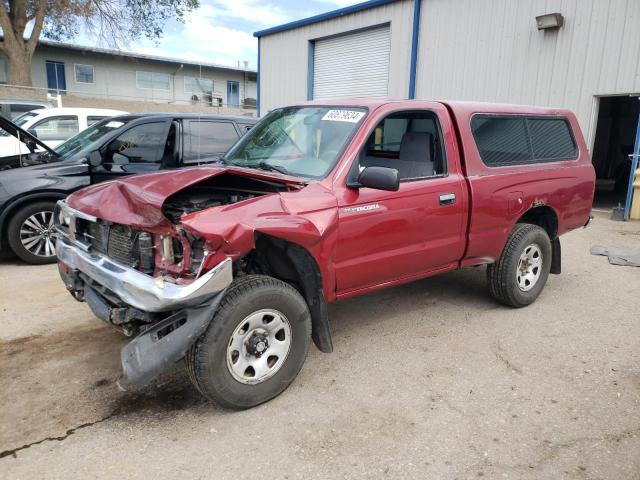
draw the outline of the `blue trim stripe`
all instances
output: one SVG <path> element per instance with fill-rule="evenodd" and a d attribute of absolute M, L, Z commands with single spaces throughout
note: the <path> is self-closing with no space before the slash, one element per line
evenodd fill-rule
<path fill-rule="evenodd" d="M 331 19 L 373 8 L 396 2 L 397 0 L 371 0 L 357 4 L 325 13 L 292 22 L 260 31 L 254 32 L 254 36 L 259 38 L 268 35 L 293 29 Z"/>
<path fill-rule="evenodd" d="M 314 71 L 314 61 L 315 45 L 315 41 L 311 40 L 308 44 L 308 59 L 307 82 L 307 100 L 313 100 Z"/>
<path fill-rule="evenodd" d="M 418 50 L 420 31 L 420 22 L 421 0 L 414 0 L 413 26 L 412 37 L 412 42 L 410 62 L 410 71 L 409 86 L 408 99 L 415 99 L 415 89 L 417 70 Z"/>
<path fill-rule="evenodd" d="M 260 38 L 258 38 L 257 57 L 257 77 L 256 79 L 257 83 L 257 87 L 256 110 L 256 116 L 260 118 L 260 66 L 261 68 L 260 62 L 261 58 L 260 57 Z"/>
<path fill-rule="evenodd" d="M 638 119 L 636 135 L 634 149 L 632 159 L 632 166 L 629 180 L 624 212 L 624 220 L 629 220 L 633 194 L 633 186 L 636 169 L 638 168 L 640 160 L 640 116 L 639 114 Z M 640 101 L 640 96 L 637 100 Z"/>

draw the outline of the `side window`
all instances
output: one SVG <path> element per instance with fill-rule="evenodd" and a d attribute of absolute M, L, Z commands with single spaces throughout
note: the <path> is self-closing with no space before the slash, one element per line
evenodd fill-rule
<path fill-rule="evenodd" d="M 104 116 L 88 116 L 87 119 L 87 126 L 90 126 L 108 117 Z"/>
<path fill-rule="evenodd" d="M 557 117 L 529 116 L 475 115 L 472 119 L 471 128 L 481 159 L 486 166 L 493 167 L 519 165 L 577 159 L 577 148 L 568 123 L 566 119 Z"/>
<path fill-rule="evenodd" d="M 238 134 L 233 124 L 229 122 L 222 122 L 198 120 L 190 120 L 185 122 L 184 135 L 184 160 L 187 162 L 196 162 L 201 159 L 205 160 L 209 157 L 215 157 L 224 154 L 238 139 Z"/>
<path fill-rule="evenodd" d="M 401 181 L 433 177 L 446 174 L 447 168 L 445 153 L 443 149 L 442 136 L 437 117 L 432 111 L 408 111 L 391 114 L 379 123 L 374 129 L 358 157 L 358 170 L 354 170 L 351 174 L 351 180 L 355 180 L 360 171 L 367 167 L 374 166 L 393 168 L 398 170 Z"/>
<path fill-rule="evenodd" d="M 524 117 L 486 117 L 474 116 L 472 120 L 472 130 L 482 161 L 489 167 L 530 163 L 532 157 Z"/>
<path fill-rule="evenodd" d="M 117 165 L 132 163 L 158 163 L 162 158 L 166 143 L 169 125 L 168 122 L 153 122 L 135 126 L 124 132 L 109 144 L 105 161 L 105 163 L 111 163 Z"/>
<path fill-rule="evenodd" d="M 572 135 L 569 124 L 566 120 L 558 118 L 527 118 L 534 159 L 539 161 L 548 160 L 546 161 L 573 159 L 577 158 L 577 148 Z"/>
<path fill-rule="evenodd" d="M 51 117 L 41 120 L 30 128 L 35 131 L 39 139 L 45 141 L 65 141 L 79 132 L 79 125 L 77 116 L 59 116 L 57 117 Z"/>

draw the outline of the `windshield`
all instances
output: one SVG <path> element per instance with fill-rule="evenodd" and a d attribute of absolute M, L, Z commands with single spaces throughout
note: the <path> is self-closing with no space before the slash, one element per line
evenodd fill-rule
<path fill-rule="evenodd" d="M 278 171 L 282 173 L 309 178 L 322 178 L 328 174 L 335 164 L 339 156 L 365 116 L 367 109 L 347 107 L 310 107 L 291 107 L 274 110 L 248 132 L 230 151 L 223 159 L 228 163 L 238 166 Z"/>
<path fill-rule="evenodd" d="M 27 112 L 17 118 L 17 119 L 13 120 L 13 121 L 16 125 L 21 127 L 34 117 L 38 116 L 39 112 L 35 112 L 31 111 L 33 112 Z"/>
<path fill-rule="evenodd" d="M 18 117 L 17 119 L 13 120 L 13 123 L 20 127 L 21 127 L 31 119 L 39 114 L 35 112 L 28 112 Z M 9 136 L 12 135 L 3 129 L 0 129 L 0 136 Z"/>
<path fill-rule="evenodd" d="M 107 134 L 121 127 L 132 120 L 132 118 L 120 118 L 112 120 L 106 119 L 94 124 L 68 140 L 53 149 L 60 155 L 62 159 L 72 156 L 83 150 Z"/>

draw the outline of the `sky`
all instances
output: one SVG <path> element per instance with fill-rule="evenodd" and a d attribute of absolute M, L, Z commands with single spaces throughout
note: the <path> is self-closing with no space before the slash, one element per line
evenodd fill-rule
<path fill-rule="evenodd" d="M 171 21 L 166 24 L 163 37 L 157 42 L 143 39 L 122 48 L 132 52 L 233 66 L 238 66 L 238 62 L 248 61 L 249 68 L 255 69 L 257 65 L 257 39 L 253 36 L 253 32 L 361 2 L 365 0 L 200 0 L 201 7 L 187 16 L 185 23 Z M 73 42 L 81 45 L 109 47 L 108 45 L 99 45 L 89 36 L 84 35 Z"/>

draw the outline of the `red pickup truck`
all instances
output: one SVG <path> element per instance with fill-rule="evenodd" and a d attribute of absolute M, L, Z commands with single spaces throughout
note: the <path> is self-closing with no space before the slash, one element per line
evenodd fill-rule
<path fill-rule="evenodd" d="M 326 303 L 460 268 L 486 264 L 489 292 L 497 301 L 512 307 L 523 307 L 537 299 L 550 273 L 561 273 L 560 235 L 589 223 L 596 176 L 575 116 L 567 110 L 477 103 L 412 101 L 341 101 L 330 104 L 311 103 L 276 109 L 268 114 L 214 166 L 136 176 L 88 187 L 59 202 L 56 213 L 59 269 L 66 286 L 77 300 L 86 301 L 98 317 L 135 338 L 121 350 L 124 374 L 133 386 L 142 386 L 183 357 L 192 381 L 202 394 L 229 408 L 249 408 L 275 397 L 289 385 L 302 367 L 311 338 L 322 352 L 333 351 Z"/>

